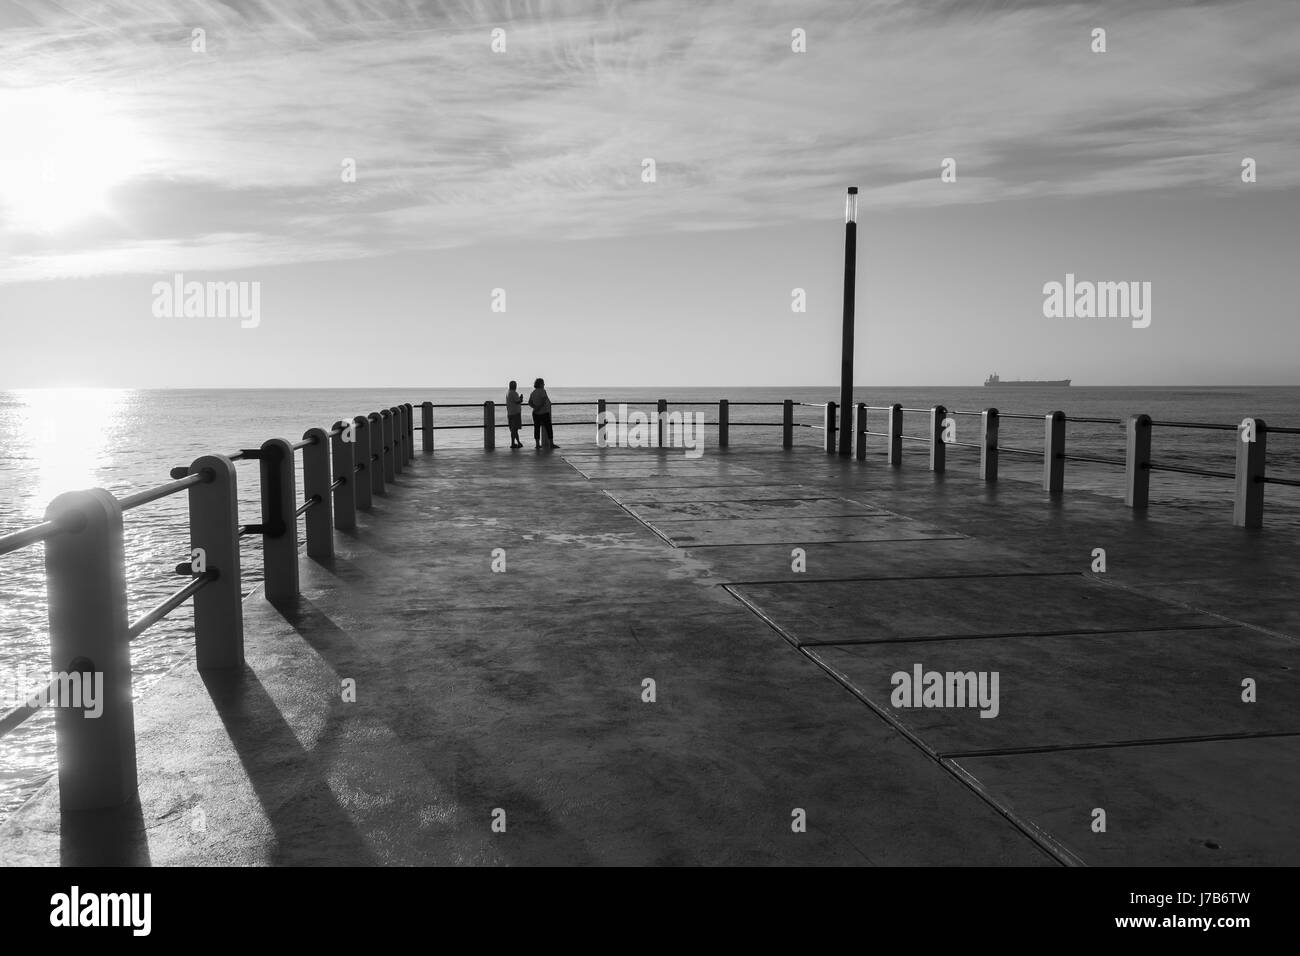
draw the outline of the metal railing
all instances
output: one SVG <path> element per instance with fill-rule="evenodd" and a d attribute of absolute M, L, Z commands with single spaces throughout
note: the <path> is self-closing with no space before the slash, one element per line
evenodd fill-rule
<path fill-rule="evenodd" d="M 191 600 L 196 659 L 199 670 L 238 669 L 244 665 L 243 598 L 239 539 L 253 534 L 262 537 L 264 593 L 273 604 L 299 597 L 298 521 L 302 518 L 308 558 L 325 562 L 334 555 L 333 531 L 355 528 L 357 509 L 367 509 L 412 459 L 414 444 L 413 408 L 408 403 L 335 424 L 330 430 L 311 428 L 296 443 L 276 438 L 230 455 L 205 455 L 171 472 L 171 481 L 119 499 L 103 488 L 62 493 L 48 506 L 43 523 L 0 537 L 0 556 L 43 542 L 53 678 L 0 717 L 1 738 L 46 706 L 54 705 L 61 809 L 88 810 L 121 805 L 134 797 L 137 788 L 130 642 Z M 128 623 L 123 513 L 183 492 L 188 493 L 190 560 L 175 566 L 175 573 L 191 579 L 132 623 Z M 240 524 L 235 462 L 258 461 L 261 496 L 261 523 Z M 87 711 L 84 681 L 94 681 L 98 691 L 94 714 Z M 301 452 L 305 500 L 297 499 L 295 453 Z"/>
<path fill-rule="evenodd" d="M 777 427 L 782 428 L 782 448 L 793 448 L 795 427 L 820 427 L 794 421 L 794 406 L 824 407 L 810 403 L 795 402 L 791 400 L 777 401 L 736 402 L 723 399 L 717 402 L 717 420 L 702 422 L 704 426 L 718 428 L 718 446 L 729 447 L 731 428 L 754 428 Z M 426 401 L 421 404 L 421 424 L 414 429 L 421 432 L 423 452 L 434 452 L 436 431 L 482 430 L 483 449 L 492 451 L 496 446 L 496 432 L 510 425 L 497 420 L 497 403 L 488 400 L 480 404 L 449 403 L 441 405 Z M 672 425 L 681 423 L 681 418 L 674 419 L 669 407 L 674 404 L 692 406 L 713 405 L 713 402 L 674 402 L 659 398 L 653 418 L 648 418 L 647 423 L 653 426 L 649 447 L 669 447 Z M 551 402 L 552 407 L 561 406 L 595 407 L 595 421 L 575 421 L 551 422 L 552 428 L 571 427 L 595 428 L 598 447 L 602 446 L 607 436 L 609 402 L 605 398 L 591 401 Z M 783 407 L 782 422 L 736 422 L 731 420 L 730 410 L 734 407 Z M 483 409 L 483 424 L 435 424 L 434 409 L 469 409 Z M 624 405 L 647 404 L 643 402 L 625 402 Z"/>
<path fill-rule="evenodd" d="M 1266 434 L 1300 434 L 1300 428 L 1267 427 L 1262 419 L 1248 418 L 1238 425 L 1220 423 L 1153 421 L 1147 415 L 1134 415 L 1126 419 L 1083 416 L 1068 418 L 1060 411 L 1039 415 L 1001 412 L 995 408 L 950 411 L 940 404 L 926 408 L 856 404 L 853 427 L 857 460 L 865 460 L 869 436 L 887 439 L 886 457 L 890 467 L 901 467 L 903 441 L 928 445 L 930 470 L 940 474 L 946 470 L 948 448 L 979 450 L 979 476 L 986 481 L 997 481 L 1001 454 L 1040 457 L 1043 463 L 1043 489 L 1059 495 L 1064 488 L 1064 466 L 1067 461 L 1125 468 L 1125 503 L 1138 510 L 1149 507 L 1149 473 L 1159 471 L 1235 481 L 1233 523 L 1246 528 L 1262 526 L 1264 484 L 1300 487 L 1300 480 L 1272 477 L 1265 474 Z M 718 446 L 728 447 L 731 427 L 781 427 L 783 448 L 793 448 L 795 427 L 822 430 L 826 453 L 836 453 L 838 407 L 835 402 L 733 402 L 719 400 L 717 420 L 703 424 L 718 428 Z M 1232 431 L 1247 439 L 1236 443 L 1237 467 L 1233 473 L 1151 461 L 1150 432 L 1153 427 Z M 1067 455 L 1065 451 L 1066 422 L 1128 427 L 1127 455 L 1123 459 L 1092 455 Z M 480 408 L 477 404 L 436 405 L 428 401 L 422 403 L 422 439 L 425 452 L 433 451 L 435 430 L 482 428 L 484 449 L 495 449 L 495 430 L 509 425 L 496 421 L 496 403 L 483 402 L 483 425 L 434 425 L 434 408 Z M 1045 432 L 1041 451 L 999 444 L 1000 423 L 1002 419 L 1044 422 Z M 782 406 L 782 422 L 730 422 L 731 406 Z M 954 416 L 979 417 L 981 424 L 978 442 L 956 441 Z M 591 402 L 552 402 L 552 406 L 596 406 L 597 445 L 603 444 L 608 402 L 601 399 Z M 669 400 L 659 399 L 652 447 L 665 447 L 666 426 L 670 425 Z M 929 420 L 925 436 L 903 434 L 902 414 L 925 414 Z M 794 421 L 794 406 L 823 409 L 823 424 Z M 887 412 L 886 431 L 874 431 L 868 428 L 867 413 Z M 552 427 L 591 427 L 591 422 L 555 422 Z M 696 407 L 713 403 L 685 402 Z"/>
<path fill-rule="evenodd" d="M 1247 418 L 1237 425 L 1205 422 L 1155 421 L 1145 414 L 1132 415 L 1127 419 L 1082 416 L 1068 417 L 1059 410 L 1040 416 L 1001 412 L 995 408 L 950 411 L 939 405 L 926 409 L 857 404 L 855 436 L 858 460 L 865 459 L 868 436 L 888 438 L 887 460 L 892 467 L 902 466 L 902 441 L 925 442 L 930 448 L 930 471 L 945 472 L 947 448 L 977 449 L 980 453 L 979 475 L 983 481 L 996 481 L 1001 453 L 1040 458 L 1043 463 L 1042 489 L 1054 495 L 1063 493 L 1065 462 L 1074 462 L 1106 465 L 1125 468 L 1125 504 L 1137 510 L 1148 509 L 1151 472 L 1166 472 L 1234 481 L 1233 525 L 1254 529 L 1262 526 L 1265 484 L 1300 487 L 1300 480 L 1268 476 L 1265 471 L 1267 434 L 1300 434 L 1300 428 L 1267 426 L 1262 418 Z M 1232 472 L 1193 467 L 1151 460 L 1153 427 L 1234 432 L 1236 467 Z M 1126 427 L 1126 453 L 1123 459 L 1102 456 L 1066 454 L 1066 423 L 1114 425 Z M 1044 421 L 1044 439 L 1041 451 L 999 444 L 1000 419 Z M 955 441 L 955 416 L 980 416 L 981 430 L 979 442 Z M 903 435 L 902 418 L 904 411 L 929 415 L 929 425 L 926 436 Z M 885 432 L 871 431 L 867 425 L 867 411 L 887 411 L 888 427 Z M 828 407 L 828 422 L 833 421 L 834 405 Z M 828 439 L 827 451 L 833 450 Z"/>

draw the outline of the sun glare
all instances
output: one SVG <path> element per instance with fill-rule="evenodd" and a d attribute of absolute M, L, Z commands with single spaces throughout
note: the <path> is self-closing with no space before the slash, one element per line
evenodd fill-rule
<path fill-rule="evenodd" d="M 127 119 L 114 113 L 108 97 L 101 93 L 54 87 L 0 91 L 0 130 L 4 131 L 4 147 L 0 151 L 0 224 L 41 232 L 60 231 L 90 217 L 107 212 L 109 190 L 139 168 L 139 140 Z"/>
<path fill-rule="evenodd" d="M 98 470 L 103 464 L 112 436 L 118 433 L 123 407 L 130 395 L 125 389 L 59 388 L 16 390 L 23 402 L 19 441 L 29 449 L 31 457 L 27 503 L 33 517 L 38 519 L 52 499 L 64 491 L 92 487 L 99 483 Z"/>

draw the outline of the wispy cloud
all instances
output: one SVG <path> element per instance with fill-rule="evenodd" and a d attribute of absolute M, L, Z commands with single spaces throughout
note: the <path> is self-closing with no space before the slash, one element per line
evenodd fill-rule
<path fill-rule="evenodd" d="M 42 233 L 10 217 L 0 221 L 0 281 L 75 274 L 212 268 L 355 257 L 515 238 L 578 238 L 775 223 L 837 215 L 843 185 L 859 184 L 865 209 L 1146 190 L 1234 188 L 1241 156 L 1260 160 L 1260 189 L 1300 185 L 1300 69 L 1293 64 L 1300 33 L 1293 0 L 1199 4 L 995 2 L 926 5 L 903 2 L 560 2 L 137 2 L 98 3 L 90 16 L 53 4 L 19 3 L 0 18 L 0 120 L 38 90 L 60 88 L 102 94 L 99 130 L 116 129 L 132 161 L 98 216 L 62 231 Z M 958 160 L 958 184 L 938 184 L 939 162 L 948 155 Z M 1091 28 L 1107 29 L 1108 53 L 1089 51 Z M 639 181 L 645 157 L 657 160 L 657 183 Z M 489 50 L 492 28 L 506 30 L 506 53 Z M 341 182 L 341 162 L 356 159 L 358 182 Z M 0 149 L 0 161 L 28 146 L 9 136 Z M 191 52 L 191 30 L 206 31 L 206 53 Z M 795 27 L 807 32 L 807 53 L 790 50 Z M 12 163 L 0 203 L 17 192 Z M 113 134 L 84 149 L 114 150 Z"/>

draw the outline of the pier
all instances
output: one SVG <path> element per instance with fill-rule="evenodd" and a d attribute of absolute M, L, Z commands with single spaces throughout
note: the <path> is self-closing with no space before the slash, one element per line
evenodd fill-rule
<path fill-rule="evenodd" d="M 834 402 L 797 422 L 794 403 L 774 403 L 769 420 L 740 424 L 720 402 L 704 455 L 688 457 L 657 418 L 651 447 L 611 447 L 591 433 L 556 450 L 514 452 L 495 446 L 503 415 L 484 405 L 481 448 L 440 448 L 435 406 L 411 403 L 193 462 L 162 485 L 119 500 L 101 489 L 59 496 L 41 525 L 0 537 L 0 552 L 45 547 L 54 669 L 105 675 L 103 716 L 58 710 L 59 774 L 0 829 L 5 864 L 302 865 L 630 864 L 635 865 L 1296 865 L 1300 833 L 1291 806 L 1300 781 L 1300 620 L 1293 596 L 1300 560 L 1290 535 L 1269 533 L 1265 486 L 1298 482 L 1266 473 L 1267 436 L 1300 432 L 1249 419 L 1239 425 L 1128 419 L 1125 459 L 1071 456 L 1066 414 L 1041 413 L 1042 445 L 1010 448 L 998 440 L 1003 411 L 854 405 L 848 455 Z M 193 558 L 174 597 L 134 623 L 126 620 L 121 514 L 175 493 L 189 496 Z M 195 603 L 195 651 L 132 706 L 128 641 L 187 600 Z M 1233 473 L 1161 464 L 1160 428 L 1221 429 L 1236 451 Z M 1224 513 L 1161 510 L 1148 481 L 1161 468 L 1224 482 Z M 898 676 L 997 674 L 997 710 L 919 693 L 898 705 Z M 1124 501 L 1068 487 L 1070 460 L 1102 464 L 1124 474 Z M 245 599 L 240 584 L 239 539 L 262 538 L 265 582 Z M 1041 462 L 1042 481 L 1008 480 L 998 469 L 1003 454 Z M 259 520 L 236 513 L 236 481 L 261 483 Z M 979 422 L 978 442 L 944 440 L 954 415 Z M 732 444 L 731 429 L 768 428 L 765 444 Z M 0 718 L 0 734 L 31 714 L 21 707 Z"/>

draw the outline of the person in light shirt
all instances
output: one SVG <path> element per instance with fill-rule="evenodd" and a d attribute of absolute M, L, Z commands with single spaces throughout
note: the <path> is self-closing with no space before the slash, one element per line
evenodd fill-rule
<path fill-rule="evenodd" d="M 506 400 L 506 406 L 512 449 L 525 447 L 519 437 L 519 432 L 522 425 L 522 408 L 523 400 L 522 396 L 517 390 L 517 382 L 511 379 Z"/>

